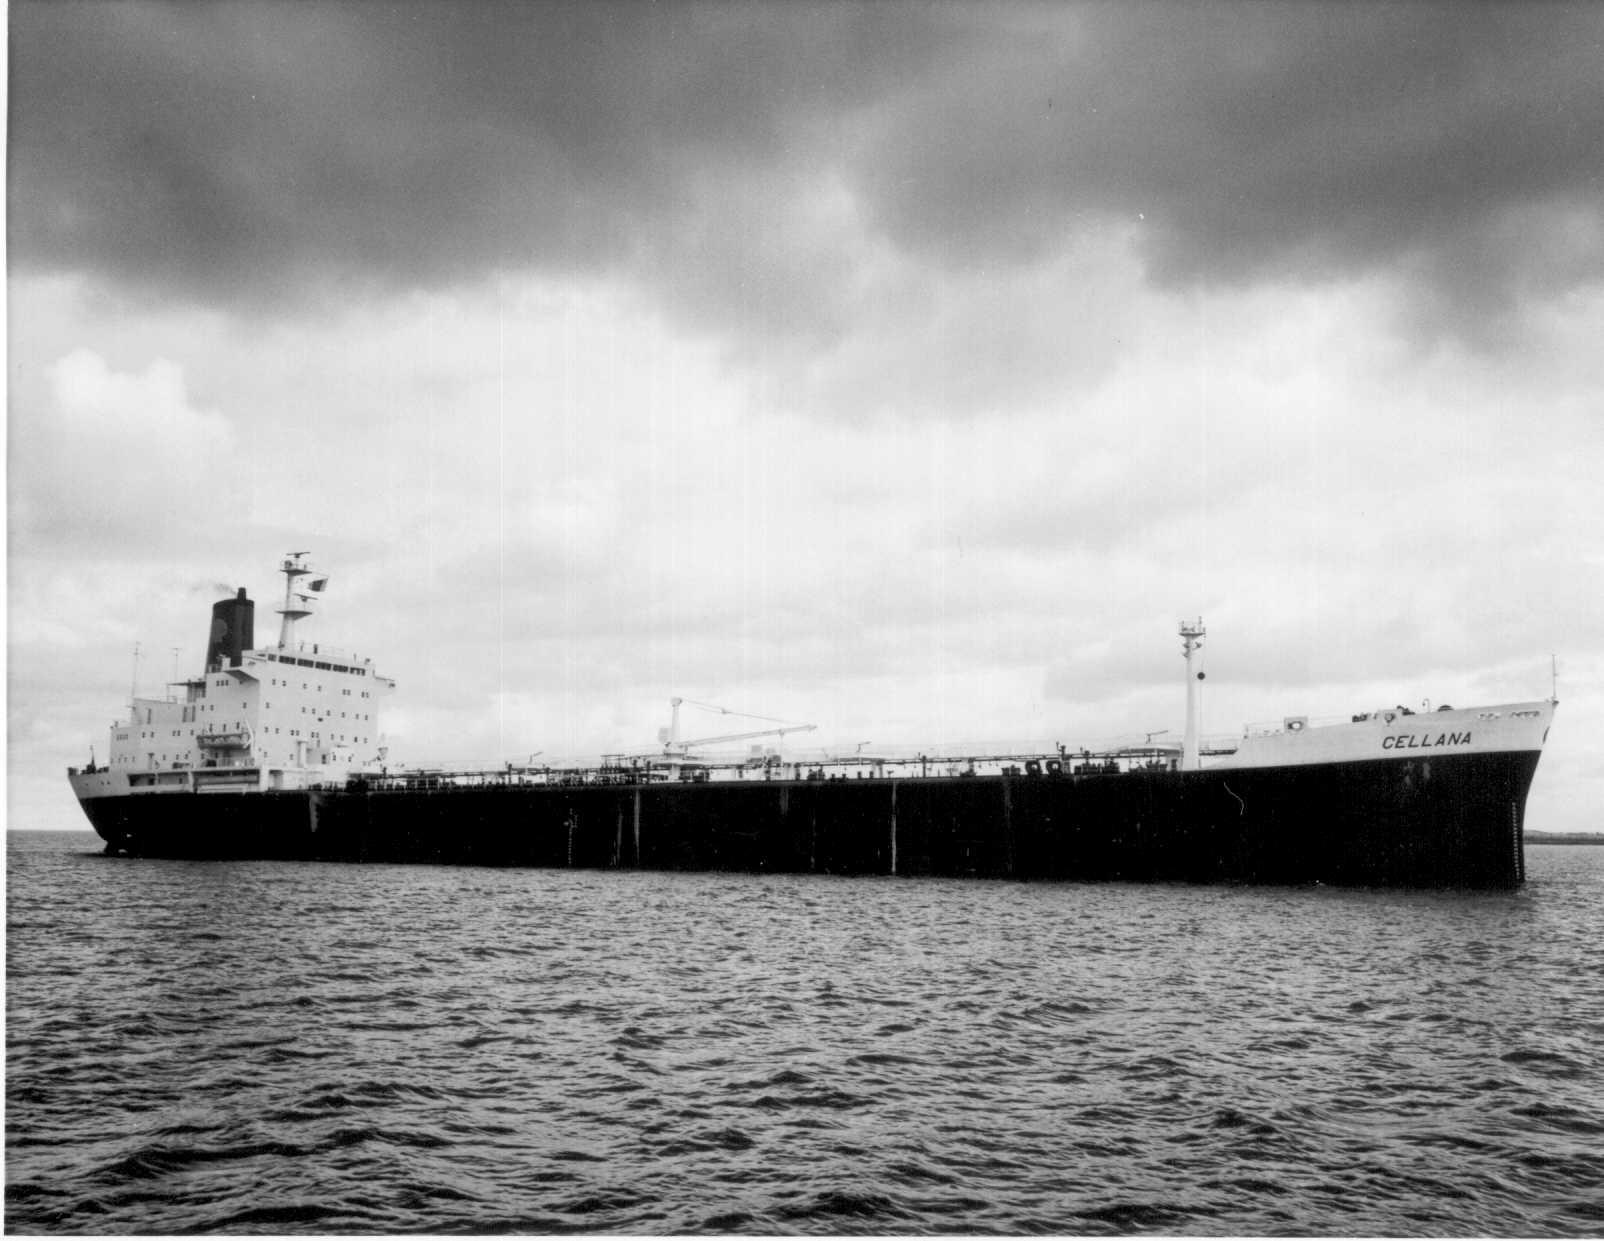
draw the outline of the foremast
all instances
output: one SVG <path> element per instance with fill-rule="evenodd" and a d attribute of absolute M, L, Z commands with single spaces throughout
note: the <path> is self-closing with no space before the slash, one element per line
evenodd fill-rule
<path fill-rule="evenodd" d="M 1186 681 L 1187 687 L 1186 714 L 1181 763 L 1181 770 L 1196 770 L 1200 769 L 1199 732 L 1200 687 L 1205 674 L 1195 667 L 1195 654 L 1202 646 L 1206 631 L 1203 622 L 1199 619 L 1180 622 L 1179 633 L 1183 643 L 1183 652 L 1186 663 Z"/>

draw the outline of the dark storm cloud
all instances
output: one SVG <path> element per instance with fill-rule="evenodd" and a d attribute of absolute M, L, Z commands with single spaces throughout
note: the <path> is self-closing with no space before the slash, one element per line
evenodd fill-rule
<path fill-rule="evenodd" d="M 1598 277 L 1604 266 L 1599 207 L 1604 184 L 1604 17 L 1595 6 L 1257 5 L 1140 5 L 1090 10 L 1068 38 L 1048 38 L 1026 21 L 987 43 L 971 74 L 927 82 L 893 103 L 905 115 L 890 127 L 910 140 L 873 166 L 870 182 L 889 230 L 939 256 L 961 251 L 979 261 L 1027 256 L 1049 247 L 1084 213 L 1134 223 L 1151 278 L 1166 285 L 1349 275 L 1396 263 L 1452 302 L 1467 294 L 1484 306 Z"/>
<path fill-rule="evenodd" d="M 84 267 L 221 302 L 267 298 L 324 275 L 389 286 L 454 284 L 494 269 L 594 270 L 639 265 L 644 256 L 688 248 L 718 254 L 746 239 L 750 228 L 720 228 L 720 215 L 761 216 L 773 202 L 751 203 L 749 188 L 796 154 L 795 115 L 849 109 L 878 79 L 863 62 L 871 48 L 881 64 L 919 58 L 919 21 L 889 23 L 874 10 L 770 11 L 621 4 L 246 4 L 208 7 L 86 3 L 18 6 L 13 15 L 13 237 L 18 259 L 32 267 Z M 705 186 L 722 177 L 729 192 L 713 195 Z M 783 254 L 783 236 L 765 240 Z"/>
<path fill-rule="evenodd" d="M 1016 6 L 259 3 L 215 6 L 25 2 L 12 6 L 12 257 L 26 269 L 90 269 L 134 287 L 238 306 L 283 300 L 311 287 L 376 290 L 461 283 L 504 269 L 644 278 L 676 311 L 719 327 L 825 334 L 848 314 L 855 253 L 813 210 L 833 183 L 853 204 L 848 228 L 936 272 L 1027 265 L 1110 222 L 1132 231 L 1150 278 L 1164 285 L 1339 277 L 1387 267 L 1413 276 L 1432 313 L 1503 307 L 1598 277 L 1604 261 L 1599 205 L 1604 187 L 1604 15 L 1594 5 L 1218 5 Z"/>

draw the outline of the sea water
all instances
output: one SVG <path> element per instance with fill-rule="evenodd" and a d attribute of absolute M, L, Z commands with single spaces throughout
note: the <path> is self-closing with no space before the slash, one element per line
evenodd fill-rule
<path fill-rule="evenodd" d="M 12 1232 L 302 1232 L 1600 1234 L 1604 1223 L 1604 847 L 1529 847 L 1527 886 L 1506 894 L 134 860 L 103 857 L 91 835 L 14 832 L 9 835 L 5 1223 Z"/>

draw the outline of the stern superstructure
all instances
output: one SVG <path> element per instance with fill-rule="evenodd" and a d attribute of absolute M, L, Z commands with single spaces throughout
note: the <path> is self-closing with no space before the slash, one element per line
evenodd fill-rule
<path fill-rule="evenodd" d="M 352 775 L 381 769 L 386 753 L 380 712 L 395 683 L 375 670 L 372 659 L 319 642 L 296 639 L 295 622 L 309 616 L 323 578 L 302 583 L 312 572 L 300 552 L 286 557 L 280 568 L 286 579 L 284 619 L 276 646 L 254 646 L 254 603 L 243 589 L 214 605 L 202 675 L 170 684 L 164 697 L 132 695 L 127 717 L 111 725 L 107 763 L 68 772 L 76 796 L 85 803 L 99 798 L 187 793 L 238 793 L 299 789 L 345 781 Z"/>

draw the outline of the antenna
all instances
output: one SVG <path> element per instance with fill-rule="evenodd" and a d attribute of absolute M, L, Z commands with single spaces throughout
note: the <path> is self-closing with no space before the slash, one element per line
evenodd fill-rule
<path fill-rule="evenodd" d="M 133 666 L 131 679 L 130 700 L 130 715 L 131 721 L 136 709 L 135 705 L 138 695 L 138 682 L 140 658 L 140 644 L 136 642 L 133 649 Z"/>
<path fill-rule="evenodd" d="M 1551 695 L 1550 702 L 1554 705 L 1558 705 L 1557 688 L 1557 656 L 1551 652 Z"/>

